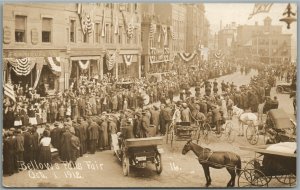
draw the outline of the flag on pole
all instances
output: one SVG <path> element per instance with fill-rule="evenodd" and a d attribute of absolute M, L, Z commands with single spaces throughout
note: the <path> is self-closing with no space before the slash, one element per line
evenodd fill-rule
<path fill-rule="evenodd" d="M 114 32 L 117 36 L 119 33 L 119 24 L 118 15 L 115 16 L 115 20 L 116 24 L 115 22 L 115 28 Z"/>
<path fill-rule="evenodd" d="M 248 19 L 249 20 L 255 15 L 259 13 L 268 13 L 270 10 L 273 4 L 274 3 L 255 3 L 253 11 L 249 16 Z"/>
<path fill-rule="evenodd" d="M 14 88 L 10 80 L 9 79 L 8 84 L 7 82 L 4 86 L 4 95 L 5 95 L 7 96 L 15 102 L 16 102 L 15 91 L 14 93 Z"/>
<path fill-rule="evenodd" d="M 106 31 L 105 18 L 105 10 L 103 10 L 103 16 L 102 23 L 102 27 L 101 36 L 104 37 L 105 37 Z"/>

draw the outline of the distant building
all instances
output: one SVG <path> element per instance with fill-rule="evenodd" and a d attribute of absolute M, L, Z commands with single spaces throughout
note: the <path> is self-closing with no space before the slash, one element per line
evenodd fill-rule
<path fill-rule="evenodd" d="M 232 24 L 228 24 L 218 32 L 218 50 L 220 50 L 225 54 L 223 55 L 231 56 L 234 54 L 235 50 L 235 45 L 237 33 L 237 27 L 235 22 L 230 23 Z"/>
<path fill-rule="evenodd" d="M 280 63 L 285 61 L 289 61 L 291 58 L 291 34 L 282 34 L 282 26 L 276 25 L 271 25 L 272 20 L 269 16 L 264 19 L 264 25 L 258 25 L 257 21 L 254 25 L 246 25 L 238 26 L 237 39 L 237 51 L 236 56 L 239 58 L 246 58 L 250 59 L 254 61 L 258 61 L 266 63 L 273 63 L 275 62 Z"/>

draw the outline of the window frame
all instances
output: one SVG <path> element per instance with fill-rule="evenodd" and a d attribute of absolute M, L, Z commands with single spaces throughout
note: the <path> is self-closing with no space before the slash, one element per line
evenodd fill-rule
<path fill-rule="evenodd" d="M 53 18 L 51 17 L 43 16 L 42 19 L 41 35 L 41 42 L 44 44 L 49 44 L 53 43 Z M 44 19 L 48 19 L 52 22 L 50 22 L 51 24 L 50 28 L 51 28 L 49 39 L 49 42 L 44 42 L 43 39 L 43 31 L 44 33 L 43 26 L 43 21 Z M 44 32 L 48 32 L 50 31 L 46 31 Z"/>
<path fill-rule="evenodd" d="M 15 14 L 14 17 L 14 24 L 15 28 L 14 33 L 14 42 L 19 44 L 26 43 L 27 43 L 27 20 L 28 16 L 24 14 Z M 16 17 L 23 17 L 24 19 L 24 41 L 17 41 L 16 38 L 16 29 L 17 31 L 16 26 Z"/>

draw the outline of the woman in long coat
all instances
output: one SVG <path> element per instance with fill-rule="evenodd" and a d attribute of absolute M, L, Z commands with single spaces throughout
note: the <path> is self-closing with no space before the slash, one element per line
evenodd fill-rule
<path fill-rule="evenodd" d="M 38 161 L 39 165 L 39 169 L 44 169 L 42 170 L 49 168 L 51 165 L 51 150 L 50 146 L 51 142 L 51 138 L 49 132 L 50 131 L 45 130 L 43 134 L 43 136 L 41 140 L 39 145 L 40 147 Z"/>

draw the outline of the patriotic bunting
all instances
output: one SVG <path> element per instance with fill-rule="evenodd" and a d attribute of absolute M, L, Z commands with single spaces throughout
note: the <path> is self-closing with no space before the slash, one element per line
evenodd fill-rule
<path fill-rule="evenodd" d="M 84 64 L 84 61 L 79 60 L 79 65 L 81 69 L 85 70 L 89 67 L 90 61 L 91 60 L 86 60 Z"/>
<path fill-rule="evenodd" d="M 105 37 L 106 33 L 106 29 L 105 20 L 105 11 L 103 8 L 103 13 L 102 24 L 101 37 Z"/>
<path fill-rule="evenodd" d="M 178 54 L 182 60 L 185 60 L 183 61 L 188 62 L 192 60 L 196 57 L 197 53 L 178 53 Z"/>
<path fill-rule="evenodd" d="M 221 51 L 220 50 L 214 54 L 215 58 L 220 59 L 221 59 L 223 55 Z"/>
<path fill-rule="evenodd" d="M 175 34 L 173 28 L 173 26 L 169 26 L 170 30 L 170 34 L 172 39 L 174 40 L 175 38 Z"/>
<path fill-rule="evenodd" d="M 60 57 L 47 57 L 46 56 L 45 61 L 48 65 L 52 71 L 55 75 L 60 75 L 62 69 L 61 68 L 60 61 Z"/>
<path fill-rule="evenodd" d="M 150 48 L 150 57 L 149 55 L 150 62 L 151 64 L 155 62 L 156 60 L 156 48 Z"/>
<path fill-rule="evenodd" d="M 108 50 L 106 53 L 106 61 L 107 69 L 110 70 L 114 68 L 116 61 L 117 54 L 116 52 L 110 53 Z"/>
<path fill-rule="evenodd" d="M 255 3 L 253 11 L 249 16 L 248 19 L 249 20 L 255 15 L 259 13 L 268 13 L 270 10 L 273 4 L 274 3 Z"/>
<path fill-rule="evenodd" d="M 92 35 L 93 30 L 94 28 L 94 24 L 91 20 L 90 15 L 86 15 L 85 17 L 81 17 L 81 25 L 83 33 L 84 34 L 88 33 L 89 36 Z"/>
<path fill-rule="evenodd" d="M 154 35 L 156 32 L 156 25 L 157 24 L 151 23 L 150 27 L 149 36 L 150 39 L 153 39 Z"/>
<path fill-rule="evenodd" d="M 37 87 L 39 79 L 40 79 L 41 74 L 41 70 L 39 69 L 37 69 L 36 72 L 36 79 L 34 83 L 33 88 L 34 89 Z"/>
<path fill-rule="evenodd" d="M 12 67 L 12 68 L 17 75 L 21 76 L 25 76 L 29 74 L 35 65 L 35 62 L 33 61 L 29 58 L 24 58 L 20 59 L 8 59 L 8 60 L 10 63 Z"/>
<path fill-rule="evenodd" d="M 162 28 L 164 39 L 164 44 L 166 47 L 168 40 L 168 38 L 167 33 L 168 35 L 167 30 L 167 26 L 163 25 L 162 24 Z"/>
<path fill-rule="evenodd" d="M 165 47 L 164 50 L 164 60 L 165 62 L 169 61 L 169 57 L 170 53 L 169 48 Z"/>
<path fill-rule="evenodd" d="M 123 57 L 124 63 L 128 66 L 130 66 L 132 64 L 133 56 L 134 55 L 125 55 L 124 53 Z"/>
<path fill-rule="evenodd" d="M 15 102 L 16 102 L 16 98 L 13 85 L 12 86 L 10 79 L 9 82 L 4 85 L 4 95 L 5 95 L 11 99 Z"/>

